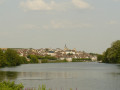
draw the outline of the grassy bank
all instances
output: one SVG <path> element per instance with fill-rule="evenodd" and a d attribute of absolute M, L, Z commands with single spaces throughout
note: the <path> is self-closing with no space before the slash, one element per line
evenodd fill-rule
<path fill-rule="evenodd" d="M 46 85 L 39 86 L 38 88 L 23 88 L 25 87 L 21 84 L 15 84 L 15 82 L 13 80 L 12 82 L 8 81 L 2 81 L 4 82 L 0 82 L 0 90 L 55 90 L 51 88 L 46 88 Z M 69 90 L 73 90 L 71 87 Z M 63 90 L 65 89 L 60 89 Z"/>
<path fill-rule="evenodd" d="M 2 81 L 4 82 L 0 82 L 0 90 L 21 90 L 25 87 L 21 84 L 15 84 L 14 80 L 13 82 L 7 81 Z"/>

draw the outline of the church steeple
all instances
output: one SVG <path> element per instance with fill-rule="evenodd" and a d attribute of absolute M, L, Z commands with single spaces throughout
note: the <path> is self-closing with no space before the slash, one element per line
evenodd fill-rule
<path fill-rule="evenodd" d="M 68 50 L 66 43 L 64 49 L 64 50 Z"/>

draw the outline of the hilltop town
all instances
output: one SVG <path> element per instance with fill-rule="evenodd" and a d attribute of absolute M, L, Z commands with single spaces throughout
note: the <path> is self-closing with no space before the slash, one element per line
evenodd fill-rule
<path fill-rule="evenodd" d="M 57 49 L 45 48 L 38 49 L 28 48 L 11 48 L 15 50 L 16 50 L 19 55 L 22 56 L 27 57 L 29 55 L 34 55 L 43 56 L 47 56 L 47 55 L 55 57 L 59 60 L 66 60 L 70 62 L 71 62 L 73 58 L 76 59 L 82 59 L 80 58 L 85 59 L 90 59 L 92 61 L 97 61 L 97 56 L 95 55 L 90 54 L 83 51 L 78 51 L 74 48 L 75 49 L 71 49 L 67 48 L 66 44 L 64 48 L 65 49 L 55 48 Z M 6 49 L 8 48 L 1 48 L 5 50 Z"/>

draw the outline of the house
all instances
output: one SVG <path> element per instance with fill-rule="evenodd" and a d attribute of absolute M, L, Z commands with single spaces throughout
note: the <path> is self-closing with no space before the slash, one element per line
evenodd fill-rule
<path fill-rule="evenodd" d="M 56 56 L 55 51 L 49 51 L 47 54 L 51 56 L 55 56 L 55 54 Z"/>

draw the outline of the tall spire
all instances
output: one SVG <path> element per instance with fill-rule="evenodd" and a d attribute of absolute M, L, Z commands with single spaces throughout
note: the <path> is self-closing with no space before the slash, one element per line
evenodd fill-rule
<path fill-rule="evenodd" d="M 66 43 L 64 49 L 64 50 L 68 50 Z"/>

